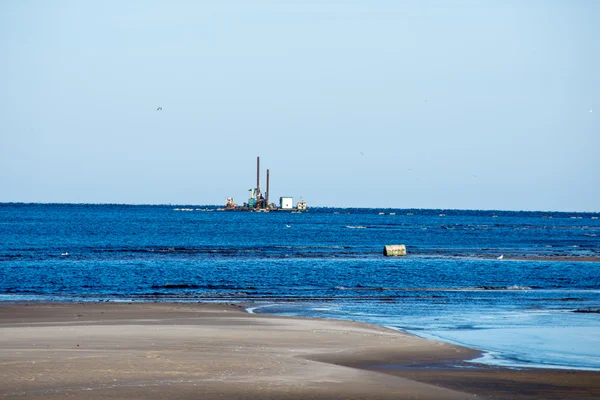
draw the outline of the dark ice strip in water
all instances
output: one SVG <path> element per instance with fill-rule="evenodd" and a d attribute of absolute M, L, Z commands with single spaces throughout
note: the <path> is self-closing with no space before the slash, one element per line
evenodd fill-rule
<path fill-rule="evenodd" d="M 578 313 L 595 314 L 600 314 L 600 308 L 582 308 L 584 309 L 579 309 L 573 310 L 574 313 Z"/>
<path fill-rule="evenodd" d="M 154 285 L 150 287 L 153 289 L 198 289 L 221 290 L 256 290 L 256 288 L 251 286 L 247 287 L 240 287 L 232 285 L 214 285 L 210 284 L 206 285 L 188 284 L 167 284 L 163 285 Z"/>

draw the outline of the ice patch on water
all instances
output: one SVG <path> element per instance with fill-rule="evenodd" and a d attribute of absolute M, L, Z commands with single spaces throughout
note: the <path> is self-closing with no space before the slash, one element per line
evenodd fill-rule
<path fill-rule="evenodd" d="M 594 371 L 600 371 L 600 368 L 594 368 L 578 367 L 538 363 L 534 363 L 516 359 L 512 360 L 502 356 L 502 354 L 494 352 L 485 352 L 481 357 L 467 361 L 468 363 L 481 364 L 503 367 L 520 369 L 527 368 L 552 369 L 571 370 Z"/>
<path fill-rule="evenodd" d="M 484 356 L 470 361 L 474 363 L 517 368 L 577 369 L 582 370 L 600 371 L 600 327 L 554 327 L 535 327 L 501 328 L 466 330 L 408 331 L 412 334 L 434 340 L 439 340 L 484 351 Z"/>

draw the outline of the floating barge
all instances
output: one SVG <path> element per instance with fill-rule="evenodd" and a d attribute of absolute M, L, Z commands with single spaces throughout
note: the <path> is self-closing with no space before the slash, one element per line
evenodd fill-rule
<path fill-rule="evenodd" d="M 265 193 L 261 193 L 260 182 L 260 157 L 257 157 L 257 177 L 256 188 L 249 189 L 251 195 L 247 202 L 244 202 L 241 206 L 235 203 L 233 197 L 227 197 L 224 209 L 219 207 L 218 211 L 231 211 L 254 212 L 277 212 L 281 211 L 294 213 L 295 212 L 304 212 L 309 211 L 305 201 L 298 201 L 295 207 L 293 205 L 293 197 L 279 197 L 279 205 L 269 202 L 269 197 L 270 191 L 269 184 L 270 178 L 269 169 L 266 170 L 266 189 Z"/>

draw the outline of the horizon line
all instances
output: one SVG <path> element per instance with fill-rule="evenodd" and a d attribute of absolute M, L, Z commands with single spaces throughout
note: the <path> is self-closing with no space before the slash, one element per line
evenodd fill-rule
<path fill-rule="evenodd" d="M 445 208 L 430 208 L 398 207 L 389 206 L 381 207 L 367 207 L 319 205 L 317 206 L 309 206 L 309 209 L 343 209 L 386 210 L 390 209 L 397 210 L 420 210 L 443 211 L 470 211 L 493 212 L 529 212 L 552 213 L 575 213 L 600 214 L 600 211 L 585 211 L 563 210 L 545 210 L 523 209 L 516 210 L 514 209 L 497 209 Z M 78 205 L 101 206 L 151 206 L 162 207 L 183 206 L 206 207 L 223 207 L 223 205 L 215 204 L 168 203 L 124 203 L 102 202 L 14 202 L 16 201 L 8 202 L 0 201 L 0 205 Z"/>

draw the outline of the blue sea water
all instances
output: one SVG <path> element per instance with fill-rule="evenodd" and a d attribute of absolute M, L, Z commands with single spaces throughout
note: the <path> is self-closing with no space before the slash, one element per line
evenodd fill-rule
<path fill-rule="evenodd" d="M 600 214 L 586 213 L 314 208 L 305 213 L 252 213 L 219 211 L 213 206 L 157 206 L 0 203 L 0 301 L 139 301 L 232 302 L 250 304 L 252 312 L 357 320 L 391 327 L 429 338 L 466 345 L 486 352 L 478 362 L 517 367 L 543 367 L 600 370 L 600 262 L 554 261 L 552 256 L 600 256 Z M 383 257 L 384 244 L 407 244 L 408 257 Z M 551 259 L 517 260 L 525 256 L 547 256 Z"/>

